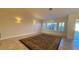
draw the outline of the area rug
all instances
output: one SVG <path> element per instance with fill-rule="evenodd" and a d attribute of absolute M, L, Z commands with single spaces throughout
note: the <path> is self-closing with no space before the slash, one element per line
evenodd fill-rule
<path fill-rule="evenodd" d="M 31 50 L 58 50 L 59 45 L 61 40 L 61 37 L 59 36 L 46 34 L 42 33 L 43 34 L 38 34 L 38 35 L 26 38 L 20 40 L 20 42 L 21 42 L 27 47 Z"/>

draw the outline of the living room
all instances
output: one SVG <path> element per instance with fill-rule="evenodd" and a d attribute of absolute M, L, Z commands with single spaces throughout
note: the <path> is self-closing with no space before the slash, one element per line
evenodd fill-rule
<path fill-rule="evenodd" d="M 24 49 L 28 50 L 27 46 L 26 48 L 25 45 L 18 41 L 21 39 L 27 38 L 33 36 L 33 35 L 37 35 L 41 33 L 49 34 L 54 35 L 61 36 L 63 38 L 60 43 L 59 46 L 58 50 L 69 50 L 74 49 L 72 50 L 77 49 L 78 51 L 79 47 L 76 45 L 72 45 L 75 44 L 75 41 L 72 40 L 74 40 L 73 37 L 74 39 L 75 25 L 76 19 L 78 19 L 79 13 L 79 9 L 77 8 L 0 8 L 0 15 L 1 13 L 0 18 L 1 18 L 0 21 L 0 43 L 1 41 L 0 46 L 1 46 L 0 49 L 4 50 L 11 49 L 13 50 Z M 16 45 L 17 43 L 18 47 Z M 78 43 L 78 40 L 77 41 Z"/>

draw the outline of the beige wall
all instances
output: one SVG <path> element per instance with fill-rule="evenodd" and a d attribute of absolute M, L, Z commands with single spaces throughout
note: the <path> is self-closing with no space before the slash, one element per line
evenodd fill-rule
<path fill-rule="evenodd" d="M 69 39 L 73 39 L 74 35 L 75 23 L 77 18 L 78 20 L 79 16 L 79 12 L 78 12 L 68 15 L 68 19 L 67 23 L 68 21 L 67 26 L 67 38 Z"/>
<path fill-rule="evenodd" d="M 35 25 L 33 25 L 33 20 L 35 20 L 31 17 L 32 16 L 28 17 L 29 13 L 28 16 L 26 13 L 26 15 L 21 13 L 13 12 L 7 13 L 9 12 L 5 12 L 4 14 L 3 12 L 1 16 L 0 14 L 0 27 L 1 39 L 4 39 L 18 36 L 25 35 L 29 33 L 31 33 L 38 32 L 40 27 L 40 22 L 37 20 Z M 16 23 L 16 21 L 15 17 L 18 16 L 22 18 L 22 22 L 20 23 Z"/>
<path fill-rule="evenodd" d="M 0 9 L 0 28 L 1 38 L 3 39 L 11 37 L 19 36 L 24 35 L 29 33 L 38 32 L 40 29 L 40 23 L 36 18 L 37 22 L 34 26 L 33 23 L 34 17 L 33 19 L 34 14 L 33 16 L 30 12 L 29 14 L 27 10 L 26 12 L 26 9 Z M 74 13 L 67 16 L 69 17 L 62 18 L 64 19 L 59 18 L 54 21 L 59 22 L 64 21 L 66 25 L 65 28 L 64 36 L 65 35 L 66 35 L 68 39 L 72 39 L 73 37 L 75 25 L 75 20 L 79 18 L 79 12 Z M 18 16 L 22 18 L 22 23 L 18 24 L 17 25 L 15 17 Z M 52 32 L 55 34 L 61 34 L 58 32 Z M 53 22 L 51 20 L 48 22 Z"/>

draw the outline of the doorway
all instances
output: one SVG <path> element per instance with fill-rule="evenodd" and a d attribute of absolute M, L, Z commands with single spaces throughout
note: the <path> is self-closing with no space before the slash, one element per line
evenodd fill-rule
<path fill-rule="evenodd" d="M 75 27 L 74 34 L 73 45 L 73 49 L 79 50 L 79 19 L 77 19 L 75 23 Z"/>

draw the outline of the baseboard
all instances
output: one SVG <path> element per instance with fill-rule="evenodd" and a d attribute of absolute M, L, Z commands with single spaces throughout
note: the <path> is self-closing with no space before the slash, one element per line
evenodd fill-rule
<path fill-rule="evenodd" d="M 20 39 L 29 37 L 35 35 L 39 34 L 39 32 L 33 32 L 31 33 L 23 34 L 12 36 L 4 38 L 1 38 L 0 40 L 11 39 Z"/>
<path fill-rule="evenodd" d="M 41 32 L 44 33 L 52 35 L 63 36 L 65 35 L 63 33 L 59 33 L 53 32 L 55 33 L 49 32 Z"/>
<path fill-rule="evenodd" d="M 68 36 L 67 39 L 72 40 L 74 38 L 72 36 Z"/>

